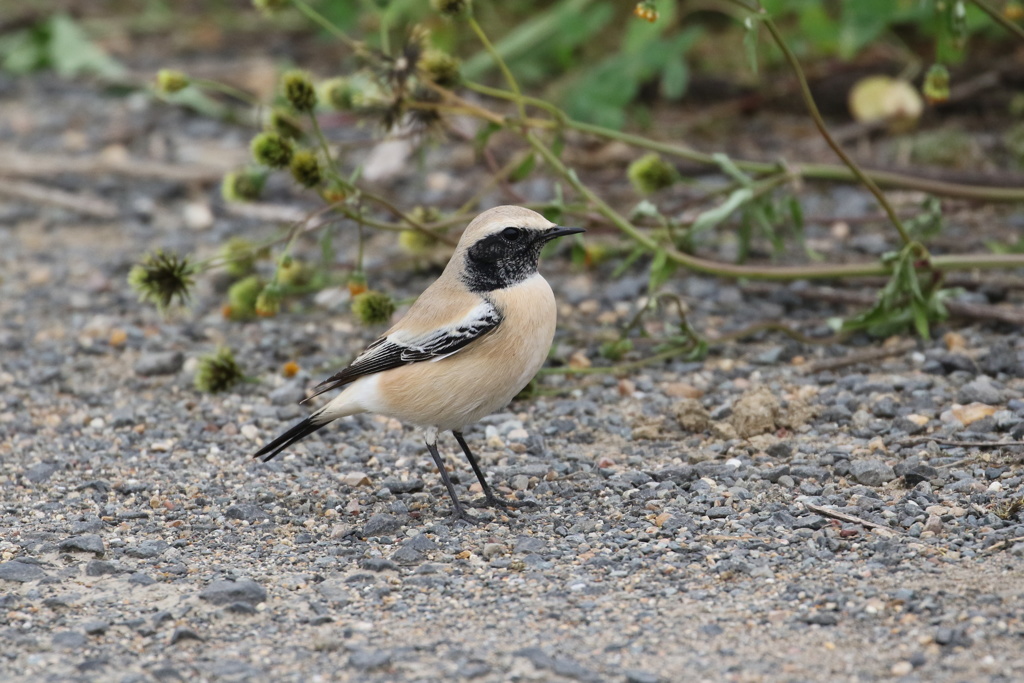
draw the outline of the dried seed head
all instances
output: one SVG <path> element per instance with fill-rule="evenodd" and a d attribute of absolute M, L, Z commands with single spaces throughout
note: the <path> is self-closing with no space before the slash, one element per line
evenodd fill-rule
<path fill-rule="evenodd" d="M 371 290 L 360 294 L 352 300 L 352 310 L 357 319 L 363 324 L 367 325 L 382 324 L 388 322 L 395 311 L 396 307 L 392 298 L 388 294 Z"/>
<path fill-rule="evenodd" d="M 341 111 L 351 111 L 354 107 L 354 99 L 357 91 L 350 79 L 342 77 L 335 77 L 322 82 L 320 85 L 320 98 L 332 107 Z"/>
<path fill-rule="evenodd" d="M 290 163 L 289 168 L 294 179 L 300 184 L 306 187 L 314 187 L 320 184 L 323 178 L 322 170 L 318 159 L 316 153 L 310 150 L 299 150 L 294 153 Z"/>
<path fill-rule="evenodd" d="M 419 63 L 420 70 L 425 78 L 442 87 L 449 88 L 457 86 L 461 78 L 459 60 L 448 53 L 435 49 L 429 49 L 423 55 Z"/>
<path fill-rule="evenodd" d="M 247 276 L 253 272 L 257 256 L 257 251 L 254 244 L 245 238 L 235 237 L 228 240 L 221 249 L 221 256 L 225 262 L 225 267 L 229 275 L 239 279 Z"/>
<path fill-rule="evenodd" d="M 283 168 L 288 166 L 292 159 L 293 153 L 293 147 L 290 141 L 277 132 L 271 131 L 266 131 L 256 135 L 252 140 L 250 147 L 253 158 L 259 163 L 272 168 Z"/>
<path fill-rule="evenodd" d="M 181 71 L 169 69 L 162 69 L 157 73 L 156 82 L 158 91 L 166 94 L 170 94 L 178 92 L 188 87 L 191 83 L 189 77 Z"/>
<path fill-rule="evenodd" d="M 255 302 L 255 314 L 261 317 L 274 317 L 280 310 L 282 298 L 282 293 L 279 286 L 268 284 L 259 294 Z"/>
<path fill-rule="evenodd" d="M 280 108 L 276 108 L 271 111 L 266 124 L 268 129 L 274 131 L 284 138 L 294 141 L 300 139 L 304 136 L 304 132 L 298 120 L 288 112 Z"/>
<path fill-rule="evenodd" d="M 256 308 L 257 298 L 265 286 L 258 275 L 252 275 L 233 284 L 228 290 L 229 312 L 228 318 L 238 321 L 251 320 L 256 314 Z"/>
<path fill-rule="evenodd" d="M 250 169 L 244 169 L 226 174 L 221 185 L 221 193 L 225 201 L 233 202 L 238 201 L 251 201 L 259 198 L 266 179 L 266 173 Z"/>
<path fill-rule="evenodd" d="M 188 257 L 182 257 L 159 250 L 145 256 L 142 262 L 131 269 L 128 276 L 128 283 L 137 293 L 140 301 L 147 301 L 156 305 L 161 311 L 169 308 L 176 298 L 182 306 L 187 302 L 196 270 L 188 261 Z"/>
<path fill-rule="evenodd" d="M 286 8 L 291 4 L 291 0 L 253 0 L 253 6 L 258 10 L 265 15 L 270 16 L 279 12 Z"/>
<path fill-rule="evenodd" d="M 304 113 L 312 112 L 317 103 L 317 93 L 309 74 L 300 70 L 292 70 L 284 74 L 282 78 L 282 85 L 285 98 L 296 111 Z"/>
<path fill-rule="evenodd" d="M 244 377 L 242 370 L 236 361 L 230 348 L 222 347 L 215 353 L 200 358 L 194 381 L 196 389 L 205 393 L 214 393 L 226 390 L 239 381 Z"/>
<path fill-rule="evenodd" d="M 627 171 L 628 177 L 636 189 L 643 194 L 650 194 L 670 186 L 679 180 L 679 174 L 676 168 L 656 153 L 652 152 L 631 163 Z"/>

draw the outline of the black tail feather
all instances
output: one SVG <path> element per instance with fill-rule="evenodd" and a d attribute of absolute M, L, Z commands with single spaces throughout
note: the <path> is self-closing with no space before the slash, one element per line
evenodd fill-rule
<path fill-rule="evenodd" d="M 330 420 L 318 423 L 314 421 L 316 414 L 303 420 L 292 427 L 272 441 L 262 447 L 254 454 L 252 458 L 262 458 L 264 462 L 268 462 L 287 447 L 313 433 L 330 422 Z"/>

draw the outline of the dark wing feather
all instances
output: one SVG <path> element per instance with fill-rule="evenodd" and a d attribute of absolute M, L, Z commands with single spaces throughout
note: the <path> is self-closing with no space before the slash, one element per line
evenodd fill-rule
<path fill-rule="evenodd" d="M 378 339 L 371 344 L 347 367 L 314 387 L 314 391 L 306 400 L 347 384 L 361 377 L 418 362 L 440 360 L 459 351 L 496 328 L 502 322 L 502 316 L 492 305 L 486 304 L 474 308 L 470 315 L 457 324 L 404 340 L 399 332 Z"/>

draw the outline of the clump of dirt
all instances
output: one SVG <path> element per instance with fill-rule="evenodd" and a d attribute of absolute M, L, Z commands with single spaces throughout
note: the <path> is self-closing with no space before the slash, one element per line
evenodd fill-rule
<path fill-rule="evenodd" d="M 698 400 L 691 398 L 684 398 L 677 403 L 675 407 L 675 414 L 681 426 L 686 430 L 690 432 L 703 432 L 709 429 L 711 425 L 710 414 Z"/>
<path fill-rule="evenodd" d="M 788 401 L 784 406 L 773 392 L 766 386 L 759 386 L 744 393 L 734 404 L 728 422 L 735 430 L 738 437 L 745 438 L 775 431 L 781 428 L 795 429 L 816 415 L 817 410 L 801 397 L 795 397 Z"/>

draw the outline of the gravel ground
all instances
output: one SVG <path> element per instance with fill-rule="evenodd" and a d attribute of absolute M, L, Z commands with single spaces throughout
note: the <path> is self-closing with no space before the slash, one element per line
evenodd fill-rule
<path fill-rule="evenodd" d="M 92 190 L 125 209 L 116 221 L 83 220 L 71 212 L 0 199 L 0 639 L 0 679 L 43 681 L 449 681 L 810 681 L 814 680 L 1007 681 L 1024 679 L 1024 519 L 1011 505 L 1024 495 L 1024 345 L 1017 330 L 992 326 L 965 327 L 939 341 L 901 347 L 884 359 L 816 371 L 817 363 L 863 349 L 809 347 L 771 336 L 717 348 L 703 363 L 670 362 L 623 377 L 544 377 L 541 398 L 517 403 L 466 432 L 498 490 L 540 504 L 514 513 L 483 511 L 485 525 L 448 527 L 446 494 L 416 431 L 374 415 L 344 420 L 266 465 L 247 455 L 306 410 L 294 404 L 310 381 L 320 379 L 381 331 L 354 326 L 342 293 L 273 319 L 241 324 L 222 320 L 216 278 L 201 280 L 191 313 L 165 319 L 136 301 L 123 282 L 131 262 L 154 245 L 209 254 L 228 235 L 275 229 L 224 213 L 213 189 L 147 179 L 61 177 L 61 187 Z M 136 99 L 104 100 L 87 90 L 45 81 L 0 86 L 0 140 L 29 152 L 65 149 L 79 138 L 137 155 L 214 143 L 244 155 L 245 134 Z M 596 361 L 600 335 L 628 318 L 646 275 L 576 274 L 556 255 L 545 268 L 564 309 L 554 363 Z M 822 320 L 834 311 L 802 300 L 799 284 L 751 297 L 732 284 L 691 276 L 676 282 L 699 330 L 726 330 L 756 319 Z M 228 393 L 203 396 L 191 387 L 197 358 L 226 342 L 255 380 Z M 380 286 L 413 296 L 433 277 L 397 269 Z M 444 442 L 461 489 L 471 499 L 473 478 L 452 442 Z M 861 194 L 838 192 L 823 201 L 869 206 Z M 303 368 L 293 381 L 279 373 L 293 359 Z M 118 125 L 146 129 L 127 139 Z M 377 249 L 380 264 L 394 255 Z"/>

